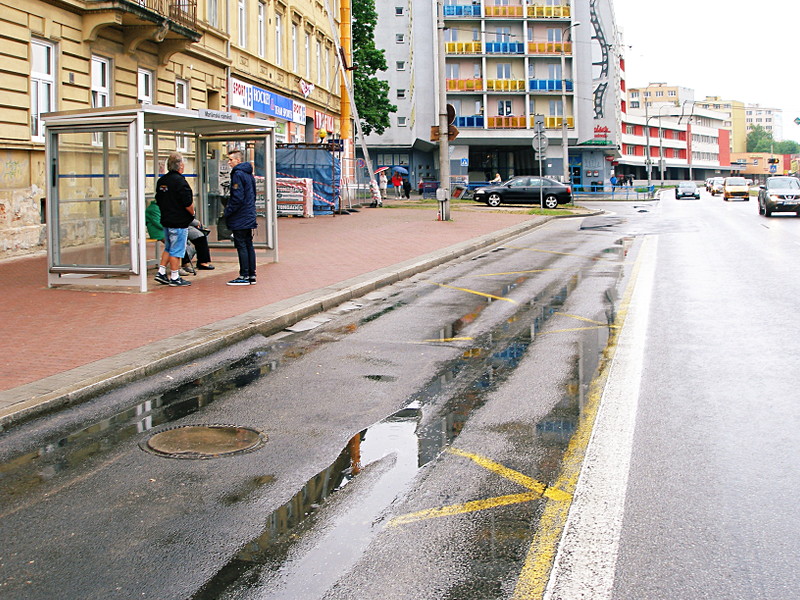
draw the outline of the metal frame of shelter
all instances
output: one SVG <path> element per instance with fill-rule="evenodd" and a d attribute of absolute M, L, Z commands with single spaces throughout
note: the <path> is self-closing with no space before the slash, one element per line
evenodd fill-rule
<path fill-rule="evenodd" d="M 132 105 L 50 113 L 45 115 L 48 260 L 48 287 L 59 285 L 87 285 L 137 287 L 139 291 L 147 291 L 147 235 L 145 211 L 148 198 L 153 196 L 156 179 L 167 155 L 194 139 L 194 151 L 181 151 L 187 158 L 194 157 L 197 179 L 192 183 L 199 218 L 205 222 L 218 216 L 208 212 L 220 190 L 209 189 L 219 180 L 219 173 L 210 173 L 209 163 L 218 165 L 223 151 L 210 147 L 232 143 L 244 149 L 246 159 L 251 160 L 263 183 L 258 184 L 257 213 L 266 233 L 256 246 L 271 250 L 274 263 L 278 261 L 274 121 L 241 117 L 232 113 L 208 110 L 191 110 L 155 105 Z M 159 139 L 169 141 L 168 148 L 159 153 Z M 152 179 L 153 192 L 148 193 L 148 178 Z M 150 173 L 147 168 L 148 157 L 152 160 Z"/>

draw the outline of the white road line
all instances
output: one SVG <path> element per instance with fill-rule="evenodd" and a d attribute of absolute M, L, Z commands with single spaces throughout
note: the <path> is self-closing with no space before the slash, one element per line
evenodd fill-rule
<path fill-rule="evenodd" d="M 611 600 L 623 517 L 639 394 L 646 334 L 654 279 L 657 238 L 648 236 L 643 244 L 640 269 L 613 361 L 592 436 L 589 443 L 574 497 L 544 596 L 544 600 Z"/>

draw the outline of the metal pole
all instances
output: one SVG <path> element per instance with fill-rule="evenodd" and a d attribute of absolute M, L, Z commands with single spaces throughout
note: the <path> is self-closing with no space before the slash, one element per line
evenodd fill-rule
<path fill-rule="evenodd" d="M 447 109 L 446 71 L 445 48 L 445 27 L 443 9 L 443 0 L 437 0 L 438 60 L 439 148 L 439 173 L 440 185 L 436 195 L 440 205 L 440 221 L 450 221 L 450 165 L 448 131 L 449 127 Z"/>
<path fill-rule="evenodd" d="M 563 28 L 562 33 L 560 59 L 561 73 L 562 125 L 562 177 L 565 184 L 570 184 L 569 163 L 568 134 L 567 125 L 566 91 L 567 81 L 565 68 L 565 38 L 570 29 L 580 25 L 580 22 L 575 22 L 567 27 Z M 572 63 L 574 65 L 574 59 Z"/>
<path fill-rule="evenodd" d="M 648 191 L 651 184 L 651 167 L 649 127 L 648 105 L 646 98 L 645 101 L 645 115 L 646 119 L 645 126 L 646 148 L 646 153 L 645 162 L 647 177 L 647 185 Z"/>

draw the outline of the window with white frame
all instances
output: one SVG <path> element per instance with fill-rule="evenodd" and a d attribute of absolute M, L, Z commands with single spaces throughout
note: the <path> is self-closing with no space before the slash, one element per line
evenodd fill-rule
<path fill-rule="evenodd" d="M 499 63 L 496 65 L 497 73 L 497 79 L 511 79 L 511 63 Z"/>
<path fill-rule="evenodd" d="M 55 48 L 53 44 L 37 40 L 31 40 L 31 109 L 30 113 L 32 138 L 42 140 L 44 135 L 43 126 L 41 119 L 42 114 L 53 111 L 55 106 Z"/>
<path fill-rule="evenodd" d="M 318 85 L 322 85 L 322 44 L 320 40 L 316 40 L 316 60 L 317 70 L 316 81 Z"/>
<path fill-rule="evenodd" d="M 473 28 L 472 33 L 472 41 L 473 41 L 477 42 L 481 40 L 481 36 L 480 29 L 478 28 Z"/>
<path fill-rule="evenodd" d="M 406 62 L 404 61 L 396 61 L 396 70 L 399 71 L 404 71 L 406 68 Z"/>
<path fill-rule="evenodd" d="M 548 79 L 553 80 L 562 80 L 562 74 L 561 65 L 558 63 L 548 63 Z"/>
<path fill-rule="evenodd" d="M 511 38 L 510 27 L 496 27 L 495 34 L 495 42 L 499 43 L 510 42 Z"/>
<path fill-rule="evenodd" d="M 238 0 L 237 9 L 238 45 L 243 48 L 247 46 L 247 7 L 246 0 Z"/>
<path fill-rule="evenodd" d="M 275 13 L 275 61 L 276 65 L 281 66 L 283 65 L 283 17 L 281 13 Z"/>
<path fill-rule="evenodd" d="M 111 90 L 110 89 L 110 60 L 99 56 L 92 56 L 91 63 L 91 100 L 93 108 L 105 107 L 110 105 Z M 94 133 L 92 143 L 95 145 L 102 145 L 103 133 Z"/>
<path fill-rule="evenodd" d="M 397 33 L 395 38 L 397 44 L 404 44 L 405 42 L 405 34 L 403 33 Z"/>
<path fill-rule="evenodd" d="M 446 63 L 445 68 L 446 66 L 446 79 L 451 79 L 455 80 L 460 79 L 460 63 Z"/>
<path fill-rule="evenodd" d="M 395 15 L 398 16 L 403 16 L 404 14 L 404 7 L 402 6 L 396 6 L 395 9 Z"/>
<path fill-rule="evenodd" d="M 298 38 L 298 23 L 292 23 L 291 30 L 292 63 L 292 72 L 299 72 Z"/>
<path fill-rule="evenodd" d="M 311 35 L 308 31 L 305 34 L 305 76 L 308 81 L 311 77 Z"/>
<path fill-rule="evenodd" d="M 326 47 L 324 57 L 325 61 L 325 76 L 326 88 L 329 89 L 331 88 L 331 78 L 330 49 Z"/>
<path fill-rule="evenodd" d="M 154 75 L 152 71 L 146 69 L 138 68 L 138 101 L 142 104 L 154 104 Z M 146 133 L 144 141 L 144 147 L 148 149 L 152 148 L 153 137 L 151 133 Z"/>
<path fill-rule="evenodd" d="M 406 89 L 397 89 L 396 91 L 396 95 L 398 99 L 402 99 L 406 98 Z"/>
<path fill-rule="evenodd" d="M 498 100 L 498 116 L 509 116 L 513 114 L 512 107 L 512 100 Z"/>
<path fill-rule="evenodd" d="M 210 26 L 215 27 L 219 27 L 219 15 L 218 0 L 208 0 L 207 8 L 208 16 L 208 22 Z"/>
<path fill-rule="evenodd" d="M 189 90 L 188 81 L 183 79 L 175 79 L 175 107 L 182 109 L 189 109 Z M 176 149 L 180 152 L 188 152 L 188 136 L 184 135 L 176 135 Z"/>
<path fill-rule="evenodd" d="M 403 127 L 407 126 L 407 117 L 403 116 L 399 116 L 398 119 L 398 125 L 399 127 Z"/>
<path fill-rule="evenodd" d="M 482 77 L 481 63 L 480 62 L 476 62 L 474 63 L 473 64 L 473 77 L 477 79 Z"/>
<path fill-rule="evenodd" d="M 263 1 L 258 3 L 257 26 L 257 48 L 258 56 L 262 58 L 266 57 L 266 5 Z"/>
<path fill-rule="evenodd" d="M 563 105 L 561 100 L 549 100 L 549 116 L 563 116 Z"/>
<path fill-rule="evenodd" d="M 547 31 L 547 41 L 550 42 L 557 43 L 562 41 L 562 29 L 558 28 L 548 28 Z"/>
<path fill-rule="evenodd" d="M 458 42 L 458 30 L 455 28 L 447 28 L 444 32 L 445 42 Z M 402 35 L 401 33 L 397 35 Z"/>

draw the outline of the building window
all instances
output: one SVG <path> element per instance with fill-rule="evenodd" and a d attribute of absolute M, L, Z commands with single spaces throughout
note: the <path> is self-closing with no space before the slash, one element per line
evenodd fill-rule
<path fill-rule="evenodd" d="M 316 42 L 316 52 L 317 74 L 317 84 L 321 86 L 322 80 L 322 44 L 318 39 Z"/>
<path fill-rule="evenodd" d="M 677 95 L 677 92 L 674 90 L 669 90 L 668 92 L 668 96 L 673 97 Z"/>
<path fill-rule="evenodd" d="M 499 63 L 496 65 L 497 73 L 497 79 L 511 79 L 511 63 Z"/>
<path fill-rule="evenodd" d="M 397 90 L 396 94 L 398 99 L 401 99 L 406 98 L 406 90 L 404 89 L 397 89 Z"/>
<path fill-rule="evenodd" d="M 311 80 L 311 34 L 306 31 L 305 38 L 305 76 L 307 80 Z"/>
<path fill-rule="evenodd" d="M 637 91 L 631 91 L 630 97 L 632 98 L 630 99 L 639 98 L 639 92 Z"/>
<path fill-rule="evenodd" d="M 217 28 L 219 23 L 218 8 L 218 0 L 208 0 L 207 8 L 208 12 L 208 22 L 210 26 Z"/>
<path fill-rule="evenodd" d="M 264 2 L 258 2 L 257 29 L 257 48 L 258 56 L 264 58 L 266 54 L 266 6 Z"/>
<path fill-rule="evenodd" d="M 292 68 L 293 72 L 297 72 L 299 70 L 299 66 L 298 61 L 299 61 L 298 52 L 298 41 L 297 37 L 298 33 L 298 26 L 296 23 L 292 23 L 291 34 L 292 56 Z"/>
<path fill-rule="evenodd" d="M 460 79 L 460 63 L 446 63 L 445 68 L 446 66 L 446 79 L 456 80 Z"/>
<path fill-rule="evenodd" d="M 626 134 L 630 134 L 631 135 L 635 134 L 635 126 L 633 125 L 626 125 Z"/>
<path fill-rule="evenodd" d="M 548 66 L 548 79 L 555 80 L 561 80 L 562 76 L 561 65 L 557 63 L 549 63 Z"/>
<path fill-rule="evenodd" d="M 395 15 L 398 16 L 403 16 L 404 14 L 404 7 L 400 6 L 396 6 L 395 9 Z"/>
<path fill-rule="evenodd" d="M 398 119 L 398 125 L 399 127 L 403 127 L 407 126 L 407 118 L 404 116 L 399 116 Z"/>
<path fill-rule="evenodd" d="M 663 97 L 663 91 L 656 91 L 655 96 L 658 97 Z"/>
<path fill-rule="evenodd" d="M 154 86 L 153 81 L 154 79 L 153 72 L 145 69 L 140 68 L 138 71 L 138 101 L 142 104 L 154 104 Z M 144 141 L 144 147 L 148 149 L 152 148 L 152 133 L 146 133 Z"/>
<path fill-rule="evenodd" d="M 510 42 L 511 36 L 511 31 L 509 27 L 497 27 L 495 31 L 495 43 L 506 43 Z"/>
<path fill-rule="evenodd" d="M 43 124 L 40 118 L 42 114 L 53 111 L 55 104 L 55 48 L 52 44 L 32 39 L 31 45 L 31 136 L 43 140 Z"/>
<path fill-rule="evenodd" d="M 458 42 L 458 29 L 454 28 L 449 28 L 444 31 L 445 41 L 448 42 Z M 397 35 L 402 35 L 401 33 Z"/>
<path fill-rule="evenodd" d="M 326 48 L 325 53 L 325 70 L 326 88 L 329 89 L 331 88 L 331 79 L 330 56 L 330 50 Z"/>
<path fill-rule="evenodd" d="M 238 32 L 238 45 L 243 48 L 247 46 L 247 21 L 246 0 L 238 0 L 237 18 Z"/>
<path fill-rule="evenodd" d="M 188 109 L 189 107 L 189 95 L 188 81 L 181 79 L 175 79 L 175 108 Z M 184 135 L 178 135 L 176 138 L 176 147 L 179 152 L 188 152 L 188 136 Z"/>
<path fill-rule="evenodd" d="M 405 42 L 405 34 L 401 33 L 397 33 L 399 34 L 396 34 L 396 43 L 400 44 L 404 44 Z"/>
<path fill-rule="evenodd" d="M 499 100 L 498 103 L 498 116 L 510 116 L 513 114 L 512 107 L 512 100 Z"/>
<path fill-rule="evenodd" d="M 283 42 L 282 23 L 283 16 L 279 13 L 275 13 L 275 61 L 276 65 L 281 66 L 283 65 L 283 57 L 282 46 Z"/>
<path fill-rule="evenodd" d="M 561 100 L 549 100 L 549 116 L 563 116 L 564 112 L 563 111 L 563 105 Z"/>
<path fill-rule="evenodd" d="M 406 65 L 405 61 L 396 61 L 396 70 L 399 71 L 403 71 L 406 69 Z"/>
<path fill-rule="evenodd" d="M 558 28 L 559 29 L 549 28 L 547 31 L 547 41 L 553 43 L 557 43 L 562 41 L 562 29 Z"/>

